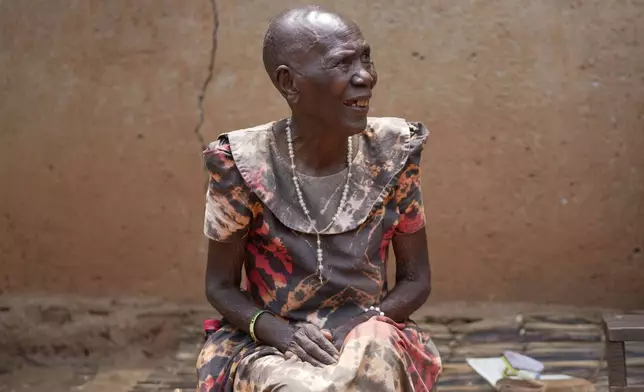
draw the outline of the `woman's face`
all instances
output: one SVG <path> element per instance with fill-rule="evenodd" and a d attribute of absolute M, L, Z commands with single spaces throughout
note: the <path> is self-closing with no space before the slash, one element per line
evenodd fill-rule
<path fill-rule="evenodd" d="M 323 123 L 332 131 L 348 135 L 362 132 L 366 127 L 370 100 L 377 81 L 377 73 L 371 57 L 371 49 L 356 25 L 340 22 L 321 27 L 313 32 L 314 40 L 309 51 L 298 61 L 293 76 L 297 92 L 296 99 L 291 101 L 291 107 L 296 114 L 312 117 Z"/>

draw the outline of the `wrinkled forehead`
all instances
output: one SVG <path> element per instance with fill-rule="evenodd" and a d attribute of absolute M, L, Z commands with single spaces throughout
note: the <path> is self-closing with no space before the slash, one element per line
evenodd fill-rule
<path fill-rule="evenodd" d="M 298 26 L 299 33 L 297 39 L 305 39 L 309 44 L 304 46 L 308 51 L 308 55 L 321 56 L 327 56 L 332 55 L 337 52 L 348 51 L 355 51 L 359 50 L 367 44 L 358 26 L 352 21 L 331 13 L 317 12 L 311 12 L 299 21 Z"/>

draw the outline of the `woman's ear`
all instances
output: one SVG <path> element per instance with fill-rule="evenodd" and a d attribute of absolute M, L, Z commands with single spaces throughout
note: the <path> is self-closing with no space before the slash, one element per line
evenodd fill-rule
<path fill-rule="evenodd" d="M 279 65 L 275 71 L 275 83 L 277 88 L 285 99 L 292 104 L 297 103 L 299 96 L 299 92 L 297 86 L 296 74 L 291 68 L 285 65 Z"/>

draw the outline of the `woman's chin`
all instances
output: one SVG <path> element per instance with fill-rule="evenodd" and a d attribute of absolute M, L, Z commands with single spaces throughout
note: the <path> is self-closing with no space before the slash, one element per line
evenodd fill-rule
<path fill-rule="evenodd" d="M 345 127 L 347 135 L 353 135 L 358 134 L 364 131 L 368 124 L 368 120 L 366 114 L 363 118 L 351 119 L 345 122 Z"/>

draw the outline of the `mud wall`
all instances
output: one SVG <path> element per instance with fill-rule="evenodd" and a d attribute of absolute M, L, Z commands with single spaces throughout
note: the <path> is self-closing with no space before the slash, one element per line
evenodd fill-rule
<path fill-rule="evenodd" d="M 423 162 L 424 187 L 434 279 L 433 301 L 460 300 L 503 301 L 644 307 L 644 3 L 635 1 L 567 0 L 544 2 L 506 0 L 488 1 L 400 1 L 319 1 L 356 19 L 372 44 L 380 78 L 373 103 L 374 116 L 398 116 L 424 122 L 432 131 Z M 285 116 L 286 108 L 266 77 L 260 61 L 261 41 L 270 16 L 301 1 L 218 1 L 218 31 L 211 1 L 132 1 L 0 0 L 0 293 L 59 293 L 97 296 L 142 295 L 202 302 L 205 241 L 201 234 L 204 182 L 200 153 L 203 142 L 214 139 L 219 133 Z"/>

